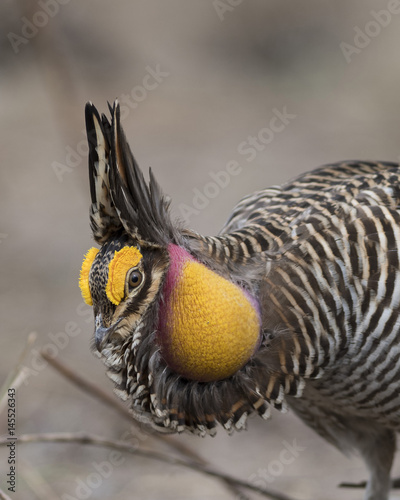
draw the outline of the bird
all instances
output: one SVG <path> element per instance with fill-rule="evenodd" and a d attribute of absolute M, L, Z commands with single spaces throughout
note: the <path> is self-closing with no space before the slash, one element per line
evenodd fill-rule
<path fill-rule="evenodd" d="M 387 500 L 391 485 L 391 471 L 400 423 L 400 168 L 395 162 L 349 161 L 324 165 L 282 184 L 255 192 L 241 199 L 217 236 L 203 236 L 171 217 L 169 197 L 164 194 L 150 168 L 148 182 L 136 162 L 122 128 L 120 108 L 117 100 L 109 106 L 109 118 L 88 101 L 85 112 L 89 151 L 90 225 L 96 245 L 86 253 L 78 280 L 84 301 L 93 307 L 94 321 L 93 351 L 103 360 L 117 396 L 126 401 L 134 418 L 166 433 L 190 432 L 202 436 L 215 434 L 219 426 L 230 432 L 246 428 L 248 415 L 257 414 L 268 420 L 272 408 L 282 411 L 291 410 L 322 437 L 345 453 L 359 452 L 369 472 L 365 500 Z"/>

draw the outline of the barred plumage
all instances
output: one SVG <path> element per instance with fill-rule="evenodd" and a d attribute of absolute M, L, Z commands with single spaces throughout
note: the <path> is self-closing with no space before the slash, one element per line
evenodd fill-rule
<path fill-rule="evenodd" d="M 120 125 L 118 104 L 111 108 L 111 123 L 90 104 L 86 108 L 92 205 L 90 213 L 93 236 L 102 248 L 83 264 L 89 280 L 81 278 L 84 296 L 92 299 L 96 323 L 95 345 L 121 398 L 128 400 L 134 416 L 168 433 L 187 430 L 201 434 L 215 434 L 217 421 L 229 431 L 245 427 L 247 415 L 256 412 L 268 419 L 271 405 L 280 410 L 289 405 L 304 421 L 341 450 L 358 449 L 372 472 L 365 497 L 370 500 L 386 500 L 390 484 L 389 477 L 395 446 L 395 432 L 400 429 L 400 181 L 400 166 L 394 163 L 348 162 L 321 167 L 280 187 L 268 188 L 242 199 L 217 237 L 204 237 L 172 222 L 167 203 L 151 172 L 148 186 L 132 155 Z M 125 259 L 129 251 L 138 257 L 134 264 Z"/>

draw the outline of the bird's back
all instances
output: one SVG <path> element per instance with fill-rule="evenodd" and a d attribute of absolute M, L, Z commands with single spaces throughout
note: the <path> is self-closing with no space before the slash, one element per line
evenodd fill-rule
<path fill-rule="evenodd" d="M 322 167 L 282 186 L 261 191 L 241 200 L 220 235 L 246 240 L 249 254 L 266 251 L 266 280 L 268 284 L 267 299 L 264 303 L 265 316 L 272 315 L 267 328 L 290 330 L 304 340 L 304 347 L 294 357 L 295 371 L 308 379 L 302 399 L 291 401 L 304 420 L 321 420 L 318 416 L 325 411 L 327 415 L 371 419 L 389 428 L 400 429 L 400 188 L 400 170 L 397 163 L 361 163 L 351 162 Z M 286 366 L 289 372 L 294 366 Z"/>
<path fill-rule="evenodd" d="M 362 191 L 385 190 L 389 197 L 396 197 L 396 193 L 400 188 L 400 173 L 399 164 L 390 162 L 366 162 L 350 161 L 323 166 L 301 175 L 281 186 L 274 186 L 254 193 L 243 198 L 233 210 L 227 222 L 221 230 L 220 234 L 230 233 L 260 223 L 260 225 L 269 227 L 274 224 L 283 230 L 307 209 L 310 209 L 318 204 L 331 201 L 335 203 L 342 196 L 350 203 L 352 197 L 356 197 Z M 271 228 L 271 234 L 279 235 L 279 231 Z M 385 203 L 385 199 L 379 200 Z"/>

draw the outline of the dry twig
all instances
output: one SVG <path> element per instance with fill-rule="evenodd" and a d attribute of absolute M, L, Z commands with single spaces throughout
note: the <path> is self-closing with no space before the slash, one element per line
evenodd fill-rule
<path fill-rule="evenodd" d="M 54 491 L 52 487 L 45 479 L 41 474 L 38 468 L 26 461 L 19 458 L 18 461 L 18 466 L 19 474 L 28 487 L 33 492 L 35 496 L 41 500 L 59 500 L 59 495 Z"/>
<path fill-rule="evenodd" d="M 4 491 L 0 489 L 0 500 L 13 500 L 5 493 L 4 492 Z"/>
<path fill-rule="evenodd" d="M 112 408 L 120 414 L 123 418 L 127 419 L 129 423 L 156 440 L 161 441 L 187 458 L 189 458 L 198 464 L 207 465 L 206 461 L 190 448 L 168 436 L 160 434 L 156 434 L 153 428 L 149 425 L 136 422 L 126 406 L 97 385 L 72 370 L 62 362 L 50 356 L 46 352 L 41 351 L 41 356 L 55 369 L 68 380 L 81 390 L 93 397 L 93 396 Z M 249 500 L 238 489 L 237 487 L 228 480 L 224 478 L 227 488 L 230 490 L 242 500 Z"/>
<path fill-rule="evenodd" d="M 156 434 L 154 430 L 149 424 L 138 423 L 133 417 L 126 406 L 110 394 L 102 389 L 97 385 L 75 372 L 62 362 L 50 356 L 45 352 L 41 350 L 40 354 L 50 365 L 82 391 L 101 401 L 115 410 L 132 425 L 136 427 L 142 432 L 149 434 L 153 438 L 163 442 L 185 456 L 189 457 L 197 462 L 205 464 L 205 460 L 188 447 L 175 441 L 168 436 L 161 434 Z"/>
<path fill-rule="evenodd" d="M 11 371 L 5 381 L 3 385 L 0 389 L 0 414 L 4 408 L 6 404 L 7 400 L 8 389 L 12 387 L 12 388 L 17 389 L 23 380 L 23 373 L 22 371 L 24 367 L 23 364 L 26 358 L 30 352 L 31 348 L 37 337 L 37 335 L 35 332 L 31 332 L 28 336 L 24 347 L 19 357 L 15 366 Z"/>
<path fill-rule="evenodd" d="M 123 441 L 117 441 L 90 434 L 78 433 L 47 433 L 45 434 L 27 434 L 18 436 L 18 443 L 47 442 L 60 442 L 77 443 L 110 448 L 130 453 L 145 458 L 164 462 L 169 464 L 184 467 L 214 477 L 221 479 L 237 486 L 252 490 L 264 496 L 273 500 L 294 500 L 285 495 L 262 488 L 256 485 L 215 470 L 206 465 L 187 461 L 156 451 L 140 449 Z M 3 438 L 0 441 L 0 446 L 7 445 L 7 440 Z"/>

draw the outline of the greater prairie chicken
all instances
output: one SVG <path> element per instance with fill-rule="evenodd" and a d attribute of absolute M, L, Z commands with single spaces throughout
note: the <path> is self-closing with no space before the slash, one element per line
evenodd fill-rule
<path fill-rule="evenodd" d="M 134 417 L 166 432 L 192 431 L 201 435 L 214 434 L 218 423 L 229 431 L 245 427 L 247 415 L 256 412 L 268 419 L 271 406 L 282 410 L 287 404 L 313 429 L 343 451 L 359 450 L 371 472 L 365 499 L 386 500 L 390 486 L 390 471 L 395 450 L 395 433 L 400 429 L 400 171 L 398 163 L 348 162 L 324 166 L 279 187 L 262 190 L 242 199 L 217 237 L 204 237 L 171 220 L 168 202 L 151 172 L 148 184 L 134 159 L 121 128 L 118 102 L 111 109 L 111 122 L 90 103 L 86 105 L 91 201 L 90 220 L 94 238 L 101 248 L 89 250 L 82 266 L 80 284 L 85 301 L 93 306 L 95 321 L 94 344 L 120 397 L 128 401 Z"/>

